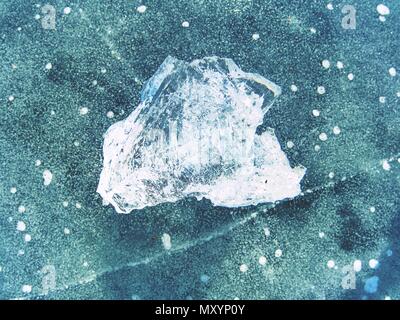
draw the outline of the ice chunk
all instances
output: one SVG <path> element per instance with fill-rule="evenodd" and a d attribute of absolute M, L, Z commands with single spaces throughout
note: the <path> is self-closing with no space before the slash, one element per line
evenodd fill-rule
<path fill-rule="evenodd" d="M 263 123 L 263 118 L 275 99 L 281 92 L 280 87 L 260 75 L 244 72 L 230 59 L 208 57 L 188 63 L 168 56 L 158 70 L 143 88 L 139 105 L 126 119 L 111 126 L 106 133 L 103 149 L 104 162 L 97 191 L 103 198 L 105 203 L 111 203 L 119 213 L 128 213 L 133 210 L 194 196 L 198 199 L 207 198 L 215 205 L 233 207 L 252 205 L 295 197 L 301 192 L 300 182 L 305 173 L 303 166 L 292 169 L 272 129 L 260 135 L 256 134 L 257 127 Z"/>

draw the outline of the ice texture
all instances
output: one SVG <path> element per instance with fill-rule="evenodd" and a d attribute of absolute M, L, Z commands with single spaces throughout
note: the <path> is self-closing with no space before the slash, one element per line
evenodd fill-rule
<path fill-rule="evenodd" d="M 270 202 L 295 197 L 301 192 L 300 183 L 306 169 L 300 166 L 292 168 L 272 129 L 268 129 L 260 135 L 256 133 L 257 127 L 263 123 L 263 117 L 281 91 L 280 87 L 258 74 L 243 72 L 230 58 L 208 57 L 188 63 L 168 56 L 142 90 L 140 104 L 127 118 L 112 125 L 106 132 L 103 148 L 104 161 L 97 192 L 102 196 L 105 204 L 111 203 L 119 213 L 128 213 L 133 210 L 168 202 L 174 202 L 186 197 L 207 198 L 215 205 L 227 207 L 238 207 Z"/>

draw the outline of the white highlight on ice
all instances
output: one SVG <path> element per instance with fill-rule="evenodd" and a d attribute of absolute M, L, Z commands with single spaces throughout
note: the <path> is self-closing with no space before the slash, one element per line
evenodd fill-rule
<path fill-rule="evenodd" d="M 275 257 L 279 258 L 280 257 L 281 257 L 283 253 L 281 249 L 277 249 L 275 252 Z"/>
<path fill-rule="evenodd" d="M 259 259 L 259 264 L 264 266 L 265 264 L 266 266 L 267 260 L 265 256 L 264 256 L 260 256 Z"/>
<path fill-rule="evenodd" d="M 385 171 L 389 171 L 391 168 L 390 164 L 388 160 L 383 160 L 382 165 L 382 166 Z"/>
<path fill-rule="evenodd" d="M 330 61 L 328 60 L 323 60 L 321 64 L 322 64 L 322 66 L 326 69 L 330 68 Z"/>
<path fill-rule="evenodd" d="M 43 178 L 43 182 L 45 186 L 47 186 L 51 184 L 53 177 L 53 175 L 51 171 L 47 169 L 45 170 L 44 171 L 42 176 Z"/>
<path fill-rule="evenodd" d="M 383 16 L 388 15 L 390 14 L 390 10 L 387 6 L 383 4 L 379 4 L 376 9 L 377 9 L 378 13 Z"/>
<path fill-rule="evenodd" d="M 137 8 L 137 12 L 142 13 L 144 13 L 147 9 L 148 8 L 144 5 L 142 5 Z"/>
<path fill-rule="evenodd" d="M 362 267 L 362 263 L 361 260 L 355 260 L 353 264 L 353 268 L 355 272 L 357 272 L 361 271 Z"/>
<path fill-rule="evenodd" d="M 63 9 L 63 13 L 66 15 L 70 14 L 72 10 L 70 7 L 66 7 Z"/>
<path fill-rule="evenodd" d="M 163 246 L 165 250 L 170 250 L 172 248 L 171 237 L 169 234 L 165 233 L 164 233 L 161 238 Z"/>
<path fill-rule="evenodd" d="M 248 266 L 246 264 L 242 264 L 241 266 L 240 264 L 239 270 L 243 273 L 247 272 L 248 270 Z"/>
<path fill-rule="evenodd" d="M 322 141 L 326 141 L 328 138 L 327 134 L 323 132 L 321 134 L 320 132 L 319 139 Z"/>
<path fill-rule="evenodd" d="M 32 286 L 30 285 L 24 284 L 26 285 L 23 285 L 21 290 L 22 290 L 23 293 L 31 293 L 32 289 Z"/>
<path fill-rule="evenodd" d="M 26 230 L 26 226 L 25 222 L 21 221 L 18 221 L 17 224 L 17 230 L 22 232 Z"/>
<path fill-rule="evenodd" d="M 369 267 L 373 269 L 377 268 L 377 267 L 379 264 L 378 260 L 374 259 L 370 259 L 369 262 Z"/>
<path fill-rule="evenodd" d="M 87 107 L 81 107 L 79 113 L 80 111 L 80 115 L 84 115 L 88 114 L 89 110 Z"/>

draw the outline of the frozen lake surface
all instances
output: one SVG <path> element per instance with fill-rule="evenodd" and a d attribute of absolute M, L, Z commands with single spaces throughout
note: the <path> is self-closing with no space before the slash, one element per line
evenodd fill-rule
<path fill-rule="evenodd" d="M 355 1 L 351 7 L 328 1 L 195 0 L 191 1 L 138 0 L 115 3 L 107 0 L 56 2 L 51 6 L 41 6 L 36 1 L 17 1 L 0 3 L 0 93 L 0 299 L 51 299 L 400 299 L 400 215 L 400 116 L 399 2 Z M 287 162 L 285 168 L 307 168 L 305 175 L 297 180 L 295 194 L 275 202 L 256 201 L 247 203 L 234 195 L 229 200 L 245 205 L 221 206 L 227 194 L 222 185 L 212 190 L 213 198 L 196 200 L 198 189 L 169 203 L 152 198 L 151 206 L 138 206 L 129 214 L 119 214 L 113 206 L 104 206 L 102 196 L 96 192 L 103 167 L 103 145 L 109 128 L 129 118 L 139 107 L 142 100 L 158 94 L 143 89 L 168 56 L 188 63 L 206 57 L 230 58 L 245 73 L 259 75 L 282 89 L 278 97 L 264 95 L 274 106 L 258 115 L 249 132 L 252 137 L 267 135 Z M 234 179 L 233 191 L 242 194 L 249 188 L 249 172 L 244 172 L 243 177 Z M 226 115 L 251 120 L 248 113 L 226 111 Z M 256 86 L 247 103 L 258 102 L 260 86 Z M 269 183 L 250 189 L 264 197 Z M 207 185 L 217 177 L 199 172 L 196 182 L 204 183 L 199 177 L 208 178 Z M 181 189 L 165 185 L 164 194 Z M 234 155 L 240 146 L 231 141 L 230 148 Z M 206 112 L 205 116 L 216 116 L 223 117 L 223 113 Z M 121 202 L 126 212 L 134 208 Z M 189 183 L 178 175 L 176 182 Z M 171 97 L 162 95 L 167 103 Z M 170 174 L 169 167 L 162 174 Z"/>

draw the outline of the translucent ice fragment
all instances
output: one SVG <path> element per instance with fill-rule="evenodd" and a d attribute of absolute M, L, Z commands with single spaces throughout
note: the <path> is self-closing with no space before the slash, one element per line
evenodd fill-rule
<path fill-rule="evenodd" d="M 292 168 L 271 128 L 260 135 L 256 134 L 257 127 L 263 123 L 263 117 L 281 91 L 279 86 L 257 74 L 243 72 L 231 59 L 208 57 L 188 63 L 168 56 L 156 73 L 148 81 L 142 91 L 140 104 L 126 119 L 111 126 L 106 133 L 103 149 L 104 161 L 97 192 L 120 213 L 128 213 L 133 210 L 194 196 L 198 199 L 206 198 L 211 200 L 215 205 L 233 207 L 252 205 L 295 197 L 301 192 L 300 182 L 305 173 L 305 167 Z"/>

